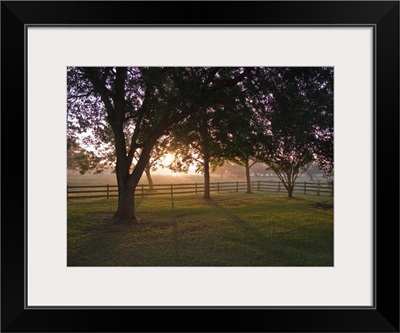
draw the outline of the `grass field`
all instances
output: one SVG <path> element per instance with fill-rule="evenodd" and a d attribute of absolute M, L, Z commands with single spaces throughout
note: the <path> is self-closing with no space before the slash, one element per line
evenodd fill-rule
<path fill-rule="evenodd" d="M 148 197 L 136 199 L 136 206 L 139 223 L 131 226 L 110 226 L 106 223 L 111 217 L 116 208 L 116 199 L 90 199 L 72 200 L 68 202 L 68 266 L 333 266 L 333 197 L 300 195 L 288 200 L 286 193 L 256 192 L 252 194 L 234 193 L 213 194 L 213 200 L 204 200 L 195 195 L 177 196 L 172 201 L 170 197 Z"/>

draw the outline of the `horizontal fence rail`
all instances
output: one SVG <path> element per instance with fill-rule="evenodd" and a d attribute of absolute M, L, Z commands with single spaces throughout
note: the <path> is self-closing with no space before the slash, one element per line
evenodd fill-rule
<path fill-rule="evenodd" d="M 204 190 L 204 183 L 179 183 L 177 184 L 156 184 L 152 185 L 146 184 L 140 184 L 136 187 L 135 196 L 140 197 L 158 195 L 169 195 L 171 196 L 183 194 L 201 194 Z M 67 186 L 67 199 L 102 198 L 118 197 L 118 189 L 117 185 L 111 185 L 107 184 L 103 185 Z M 333 186 L 327 183 L 315 183 L 299 182 L 295 184 L 293 193 L 320 195 L 328 195 L 333 196 Z M 243 181 L 235 182 L 218 182 L 210 183 L 210 191 L 219 193 L 222 192 L 232 192 L 247 191 L 247 182 Z M 282 182 L 264 181 L 251 181 L 251 191 L 258 191 L 281 192 L 287 192 Z"/>

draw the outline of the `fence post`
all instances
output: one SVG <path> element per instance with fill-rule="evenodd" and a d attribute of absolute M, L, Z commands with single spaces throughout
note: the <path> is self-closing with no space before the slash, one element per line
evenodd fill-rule
<path fill-rule="evenodd" d="M 306 194 L 306 180 L 304 183 L 304 194 Z"/>
<path fill-rule="evenodd" d="M 317 191 L 317 195 L 320 196 L 320 180 L 318 180 L 318 186 Z"/>
<path fill-rule="evenodd" d="M 278 192 L 280 192 L 280 185 L 281 183 L 279 181 L 278 186 Z"/>
<path fill-rule="evenodd" d="M 67 200 L 68 202 L 69 194 L 69 185 L 67 185 Z"/>
<path fill-rule="evenodd" d="M 144 195 L 144 184 L 141 184 L 141 196 L 143 199 Z"/>
<path fill-rule="evenodd" d="M 170 188 L 171 194 L 171 198 L 173 198 L 173 184 L 171 184 L 171 190 Z"/>
<path fill-rule="evenodd" d="M 218 180 L 217 185 L 217 192 L 219 195 L 220 191 L 220 185 Z"/>
<path fill-rule="evenodd" d="M 236 192 L 238 192 L 239 186 L 238 182 L 239 183 L 237 180 L 236 185 Z"/>
<path fill-rule="evenodd" d="M 260 191 L 260 181 L 258 181 L 258 186 L 257 190 Z"/>
<path fill-rule="evenodd" d="M 109 184 L 107 184 L 107 199 L 109 199 Z"/>
<path fill-rule="evenodd" d="M 195 190 L 196 196 L 198 194 L 197 183 L 195 183 Z"/>

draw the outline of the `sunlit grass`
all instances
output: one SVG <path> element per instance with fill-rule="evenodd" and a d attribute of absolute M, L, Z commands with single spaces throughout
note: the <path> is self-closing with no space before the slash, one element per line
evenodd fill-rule
<path fill-rule="evenodd" d="M 172 201 L 170 197 L 153 197 L 137 198 L 136 205 L 139 224 L 130 226 L 110 226 L 106 223 L 112 216 L 116 206 L 116 200 L 96 199 L 72 200 L 68 202 L 68 266 L 333 266 L 333 199 L 329 197 L 307 196 L 300 195 L 290 200 L 282 193 L 273 193 L 257 192 L 253 194 L 236 193 L 232 194 L 214 194 L 212 200 L 203 200 L 200 195 L 177 196 Z"/>

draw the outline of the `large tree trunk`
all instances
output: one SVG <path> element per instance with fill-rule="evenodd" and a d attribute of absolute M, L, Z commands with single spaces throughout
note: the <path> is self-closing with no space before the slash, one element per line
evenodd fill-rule
<path fill-rule="evenodd" d="M 247 185 L 247 189 L 246 193 L 252 193 L 251 187 L 250 172 L 249 160 L 247 159 L 245 162 L 246 178 Z"/>
<path fill-rule="evenodd" d="M 139 147 L 136 142 L 140 129 L 140 120 L 135 129 L 136 129 L 131 138 L 130 147 L 128 152 L 123 128 L 125 120 L 125 116 L 128 106 L 125 97 L 125 83 L 128 71 L 127 67 L 116 67 L 115 71 L 115 90 L 113 94 L 105 86 L 105 81 L 100 80 L 98 76 L 87 69 L 87 76 L 91 81 L 95 89 L 100 96 L 107 110 L 107 117 L 113 131 L 115 143 L 116 159 L 116 170 L 119 196 L 117 210 L 110 222 L 113 224 L 123 224 L 137 222 L 134 204 L 135 200 L 134 196 L 136 187 L 149 161 L 151 150 L 157 140 L 165 131 L 167 127 L 179 119 L 163 117 L 155 127 L 154 131 L 147 137 L 141 151 L 140 157 L 132 173 L 129 173 L 130 168 L 135 151 Z"/>
<path fill-rule="evenodd" d="M 204 190 L 203 199 L 209 199 L 211 198 L 210 193 L 210 178 L 209 155 L 207 151 L 204 155 Z"/>
<path fill-rule="evenodd" d="M 110 222 L 112 224 L 128 224 L 137 222 L 137 220 L 134 211 L 134 194 L 137 183 L 133 181 L 132 177 L 130 177 L 129 170 L 126 161 L 125 156 L 117 156 L 116 174 L 117 178 L 118 190 L 118 205 L 117 210 Z"/>
<path fill-rule="evenodd" d="M 150 167 L 148 166 L 146 166 L 145 171 L 146 175 L 149 185 L 149 189 L 152 190 L 154 189 L 154 186 L 153 181 L 151 176 Z"/>
<path fill-rule="evenodd" d="M 119 195 L 117 211 L 111 221 L 112 224 L 125 224 L 138 222 L 135 213 L 135 209 L 134 204 L 135 200 L 134 196 L 136 187 L 140 180 L 148 162 L 152 147 L 154 146 L 156 140 L 160 135 L 156 132 L 153 136 L 149 138 L 142 150 L 140 157 L 132 173 L 129 175 L 129 165 L 126 156 L 117 152 L 117 163 L 116 168 L 118 187 Z M 115 131 L 115 138 L 119 138 L 121 136 L 119 131 Z"/>
<path fill-rule="evenodd" d="M 112 224 L 129 224 L 137 222 L 137 219 L 135 215 L 134 209 L 135 191 L 135 187 L 130 184 L 120 184 L 118 187 L 119 191 L 118 206 L 117 210 L 113 217 L 111 221 Z"/>

